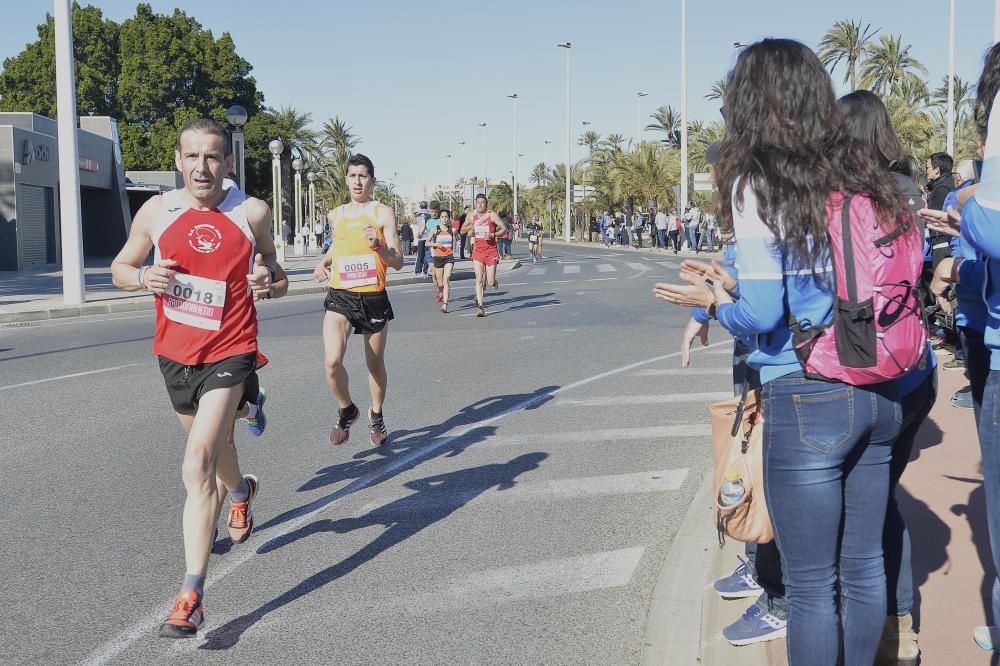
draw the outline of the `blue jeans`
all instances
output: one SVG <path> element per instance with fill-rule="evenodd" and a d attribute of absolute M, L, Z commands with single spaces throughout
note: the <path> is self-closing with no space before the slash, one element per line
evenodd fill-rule
<path fill-rule="evenodd" d="M 798 372 L 767 383 L 763 388 L 765 493 L 782 561 L 783 576 L 789 605 L 787 645 L 789 666 L 831 666 L 873 663 L 885 620 L 886 587 L 881 538 L 888 498 L 891 449 L 900 432 L 901 409 L 895 384 L 860 387 L 809 379 Z"/>
<path fill-rule="evenodd" d="M 990 370 L 985 387 L 979 426 L 979 432 L 989 535 L 994 566 L 1000 572 L 1000 371 Z M 1000 579 L 994 579 L 992 590 L 992 616 L 994 625 L 1000 624 Z"/>
<path fill-rule="evenodd" d="M 962 347 L 965 352 L 966 362 L 966 373 L 970 383 L 973 401 L 974 414 L 977 427 L 980 422 L 985 384 L 988 378 L 990 359 L 990 350 L 984 345 L 984 333 L 968 327 L 959 327 L 959 334 Z"/>
<path fill-rule="evenodd" d="M 418 275 L 428 270 L 428 264 L 426 248 L 426 240 L 420 240 L 417 244 L 415 267 L 415 274 Z"/>
<path fill-rule="evenodd" d="M 689 224 L 685 229 L 685 235 L 687 239 L 689 251 L 697 251 L 698 244 L 697 239 L 697 227 L 693 224 Z"/>
<path fill-rule="evenodd" d="M 657 229 L 657 233 L 659 241 L 659 247 L 665 249 L 666 249 L 666 229 Z"/>
<path fill-rule="evenodd" d="M 887 510 L 883 534 L 883 545 L 887 583 L 887 614 L 902 616 L 913 612 L 914 595 L 910 537 L 896 500 L 895 490 L 910 458 L 915 438 L 937 399 L 937 377 L 935 372 L 917 388 L 901 398 L 902 423 L 899 436 L 893 445 L 890 467 L 890 486 Z"/>

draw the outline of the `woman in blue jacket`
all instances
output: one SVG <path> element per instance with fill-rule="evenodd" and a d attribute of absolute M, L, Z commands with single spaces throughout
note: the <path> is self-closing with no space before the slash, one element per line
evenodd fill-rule
<path fill-rule="evenodd" d="M 731 334 L 754 340 L 748 364 L 760 374 L 763 400 L 765 493 L 783 563 L 789 608 L 787 647 L 790 666 L 828 666 L 873 663 L 885 619 L 886 589 L 882 549 L 882 529 L 887 503 L 891 446 L 898 434 L 901 415 L 898 392 L 894 383 L 860 387 L 805 377 L 792 345 L 789 311 L 803 329 L 831 322 L 833 301 L 826 207 L 831 192 L 867 193 L 887 230 L 899 224 L 903 204 L 890 173 L 874 163 L 867 149 L 847 139 L 828 73 L 810 48 L 792 40 L 766 39 L 741 51 L 725 91 L 725 136 L 715 168 L 721 200 L 732 204 L 720 207 L 722 231 L 735 234 L 739 300 L 734 302 L 716 279 L 708 309 Z"/>

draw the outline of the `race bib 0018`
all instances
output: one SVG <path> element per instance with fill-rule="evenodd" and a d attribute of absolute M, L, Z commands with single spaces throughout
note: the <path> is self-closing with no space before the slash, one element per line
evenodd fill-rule
<path fill-rule="evenodd" d="M 479 239 L 483 239 L 487 238 L 490 232 L 489 222 L 485 222 L 483 223 L 476 223 L 474 226 L 474 233 L 475 237 Z"/>
<path fill-rule="evenodd" d="M 208 330 L 220 330 L 226 300 L 227 286 L 225 281 L 215 280 L 187 274 L 175 273 L 169 283 L 167 293 L 163 295 L 162 300 L 164 315 L 173 321 L 186 325 Z"/>
<path fill-rule="evenodd" d="M 375 255 L 371 254 L 338 257 L 339 287 L 343 289 L 378 284 L 378 274 Z"/>

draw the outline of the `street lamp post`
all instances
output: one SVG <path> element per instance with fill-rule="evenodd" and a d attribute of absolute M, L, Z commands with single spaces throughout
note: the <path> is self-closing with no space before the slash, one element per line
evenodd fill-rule
<path fill-rule="evenodd" d="M 227 111 L 227 118 L 229 122 L 234 128 L 232 132 L 232 146 L 234 153 L 234 166 L 237 178 L 237 184 L 240 190 L 245 192 L 245 149 L 244 136 L 242 132 L 242 126 L 247 122 L 248 114 L 245 108 L 239 105 L 231 105 Z"/>
<path fill-rule="evenodd" d="M 482 122 L 478 124 L 482 129 L 482 161 L 483 185 L 483 194 L 486 195 L 487 183 L 487 161 L 486 132 L 487 122 Z"/>
<path fill-rule="evenodd" d="M 284 149 L 284 145 L 279 138 L 269 142 L 268 148 L 272 155 L 272 176 L 273 196 L 272 200 L 273 206 L 272 210 L 273 226 L 272 232 L 275 244 L 278 263 L 285 261 L 285 251 L 286 239 L 282 228 L 281 211 L 282 206 L 281 175 L 281 165 L 280 156 Z"/>
<path fill-rule="evenodd" d="M 688 195 L 687 173 L 689 168 L 687 163 L 688 155 L 687 99 L 686 37 L 686 0 L 680 0 L 681 8 L 681 24 L 680 28 L 681 38 L 680 42 L 681 54 L 680 60 L 681 76 L 681 158 L 680 199 L 681 215 L 683 215 L 687 205 Z"/>
<path fill-rule="evenodd" d="M 466 141 L 459 141 L 459 145 L 462 147 L 461 160 L 461 170 L 460 177 L 462 180 L 462 200 L 461 204 L 464 205 L 465 194 L 466 152 Z"/>
<path fill-rule="evenodd" d="M 646 96 L 648 96 L 648 94 L 644 92 L 637 92 L 637 124 L 636 145 L 638 145 L 641 141 L 642 124 L 641 117 L 641 99 Z"/>
<path fill-rule="evenodd" d="M 518 195 L 517 172 L 517 157 L 518 153 L 517 134 L 517 103 L 518 95 L 515 93 L 507 96 L 513 100 L 513 142 L 514 166 L 512 174 L 513 202 L 513 218 L 517 218 L 518 214 Z"/>
<path fill-rule="evenodd" d="M 564 241 L 568 243 L 571 237 L 571 137 L 570 92 L 570 56 L 571 42 L 566 42 L 557 44 L 558 47 L 566 49 L 566 159 L 565 178 L 566 182 L 565 201 L 564 224 Z"/>
<path fill-rule="evenodd" d="M 304 166 L 303 161 L 299 156 L 292 161 L 292 167 L 294 171 L 294 195 L 295 199 L 294 206 L 295 249 L 296 256 L 304 253 L 304 238 L 302 238 L 302 180 L 301 173 Z M 302 240 L 302 248 L 300 251 L 300 237 Z"/>
<path fill-rule="evenodd" d="M 955 60 L 955 0 L 950 0 L 949 7 L 949 56 L 947 114 L 947 151 L 949 155 L 954 156 L 954 139 L 955 117 L 954 90 Z"/>
<path fill-rule="evenodd" d="M 586 227 L 588 236 L 588 241 L 592 240 L 590 233 L 590 222 L 586 200 L 587 194 L 587 178 L 590 166 L 591 151 L 590 149 L 591 145 L 588 141 L 587 145 L 588 151 L 587 165 L 582 172 L 582 183 L 583 185 L 581 197 L 581 206 L 584 226 Z M 582 125 L 584 129 L 584 133 L 586 133 L 586 127 L 592 124 L 588 121 L 582 121 Z"/>
<path fill-rule="evenodd" d="M 444 156 L 448 161 L 448 185 L 447 189 L 448 195 L 448 208 L 453 208 L 454 186 L 454 182 L 452 178 L 452 162 L 453 154 L 447 154 Z"/>
<path fill-rule="evenodd" d="M 82 304 L 86 298 L 80 193 L 78 138 L 72 26 L 72 6 L 70 0 L 54 0 L 54 25 L 55 31 L 57 107 L 58 111 L 59 185 L 63 286 L 63 299 L 65 304 Z"/>
<path fill-rule="evenodd" d="M 317 222 L 316 213 L 316 197 L 315 182 L 318 176 L 314 171 L 307 172 L 308 188 L 309 222 L 308 220 L 307 234 L 311 231 L 315 233 L 315 226 Z"/>
<path fill-rule="evenodd" d="M 549 154 L 549 150 L 548 146 L 552 143 L 550 140 L 545 140 L 544 143 L 545 148 L 544 149 L 545 158 L 544 163 L 548 168 Z"/>

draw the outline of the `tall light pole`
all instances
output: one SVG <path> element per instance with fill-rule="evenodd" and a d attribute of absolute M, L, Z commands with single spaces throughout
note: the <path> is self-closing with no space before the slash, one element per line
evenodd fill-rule
<path fill-rule="evenodd" d="M 447 189 L 449 198 L 448 205 L 449 209 L 453 207 L 454 183 L 452 179 L 452 154 L 448 154 L 444 156 L 448 161 L 448 187 Z"/>
<path fill-rule="evenodd" d="M 680 59 L 681 75 L 681 157 L 680 198 L 681 215 L 683 215 L 687 205 L 688 195 L 687 173 L 688 169 L 687 159 L 688 155 L 687 99 L 686 37 L 686 0 L 680 0 L 681 8 L 681 55 Z"/>
<path fill-rule="evenodd" d="M 304 166 L 303 160 L 299 156 L 292 161 L 292 167 L 294 171 L 294 216 L 295 234 L 297 240 L 302 234 L 302 187 L 301 172 Z M 296 239 L 296 254 L 298 247 L 298 242 Z"/>
<path fill-rule="evenodd" d="M 232 135 L 232 146 L 234 153 L 234 167 L 237 178 L 237 184 L 240 190 L 245 192 L 245 147 L 244 136 L 242 132 L 242 127 L 246 122 L 248 118 L 248 114 L 245 108 L 239 105 L 231 105 L 227 111 L 227 120 L 234 128 Z"/>
<path fill-rule="evenodd" d="M 315 226 L 317 222 L 316 215 L 316 199 L 315 182 L 318 176 L 315 172 L 311 171 L 307 173 L 308 187 L 308 195 L 309 217 L 307 233 L 315 232 Z"/>
<path fill-rule="evenodd" d="M 994 43 L 1000 41 L 1000 0 L 995 0 L 994 5 Z"/>
<path fill-rule="evenodd" d="M 86 295 L 85 285 L 79 171 L 79 159 L 72 26 L 72 8 L 70 0 L 54 0 L 54 15 L 56 62 L 57 107 L 58 111 L 59 189 L 63 286 L 63 303 L 74 305 L 84 303 Z"/>
<path fill-rule="evenodd" d="M 461 160 L 461 170 L 460 177 L 462 180 L 462 200 L 461 204 L 464 205 L 465 193 L 465 183 L 466 163 L 466 146 L 467 142 L 463 140 L 458 143 L 462 147 Z"/>
<path fill-rule="evenodd" d="M 486 132 L 487 122 L 482 122 L 477 125 L 482 129 L 482 162 L 483 184 L 483 194 L 486 195 L 487 181 L 487 173 Z"/>
<path fill-rule="evenodd" d="M 588 149 L 587 164 L 582 173 L 582 183 L 583 185 L 581 197 L 581 205 L 584 215 L 584 225 L 588 233 L 588 240 L 590 240 L 589 229 L 589 216 L 587 212 L 587 206 L 586 202 L 587 192 L 587 178 L 590 166 L 591 148 L 589 141 L 586 145 Z M 592 124 L 588 121 L 582 121 L 582 125 L 584 134 L 587 132 L 586 127 Z"/>
<path fill-rule="evenodd" d="M 646 96 L 648 96 L 648 94 L 644 92 L 637 92 L 637 124 L 636 145 L 638 145 L 641 141 L 642 124 L 641 117 L 641 99 Z"/>
<path fill-rule="evenodd" d="M 281 165 L 280 156 L 284 149 L 284 145 L 280 139 L 275 139 L 269 143 L 268 148 L 272 155 L 272 183 L 273 189 L 272 208 L 273 228 L 272 232 L 275 243 L 277 258 L 279 262 L 285 262 L 285 251 L 286 239 L 283 232 L 281 216 L 282 202 L 281 177 Z"/>
<path fill-rule="evenodd" d="M 954 93 L 955 55 L 955 0 L 950 0 L 949 7 L 949 59 L 948 84 L 947 137 L 947 149 L 948 154 L 954 157 L 954 134 L 955 116 Z"/>
<path fill-rule="evenodd" d="M 518 97 L 517 93 L 506 96 L 513 100 L 513 168 L 512 177 L 513 199 L 513 216 L 515 219 L 518 215 L 518 189 L 517 176 L 518 148 L 517 137 L 517 101 Z"/>
<path fill-rule="evenodd" d="M 571 43 L 567 41 L 556 45 L 566 50 L 566 153 L 565 176 L 566 183 L 565 194 L 564 235 L 564 241 L 569 243 L 571 236 L 571 136 L 570 93 L 570 55 Z"/>
<path fill-rule="evenodd" d="M 549 157 L 549 150 L 548 146 L 552 143 L 550 140 L 545 140 L 544 143 L 545 148 L 544 149 L 544 156 L 545 154 L 544 164 L 548 167 Z"/>

